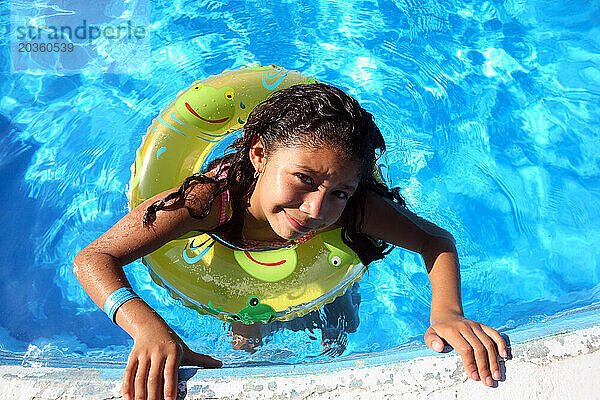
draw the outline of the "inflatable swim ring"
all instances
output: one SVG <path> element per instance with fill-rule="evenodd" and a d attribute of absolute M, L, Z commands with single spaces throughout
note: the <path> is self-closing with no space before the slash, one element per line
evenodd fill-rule
<path fill-rule="evenodd" d="M 282 249 L 263 251 L 242 251 L 231 248 L 209 234 L 190 233 L 168 243 L 142 259 L 155 282 L 168 290 L 171 296 L 203 314 L 213 315 L 225 321 L 248 323 L 287 320 L 303 315 L 333 300 L 344 293 L 366 270 L 355 253 L 341 240 L 340 228 L 316 235 L 306 242 Z M 294 71 L 271 65 L 229 70 L 201 81 L 196 81 L 187 89 L 179 92 L 177 97 L 155 118 L 143 139 L 132 166 L 128 192 L 130 210 L 149 198 L 165 190 L 180 186 L 185 178 L 201 171 L 211 157 L 211 151 L 225 138 L 242 128 L 251 110 L 276 91 L 296 84 L 315 83 L 315 79 Z"/>

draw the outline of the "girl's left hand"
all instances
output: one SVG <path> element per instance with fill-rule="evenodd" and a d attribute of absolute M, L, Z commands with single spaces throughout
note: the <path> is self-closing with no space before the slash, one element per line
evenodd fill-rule
<path fill-rule="evenodd" d="M 498 360 L 498 349 L 503 358 L 508 358 L 506 343 L 499 333 L 494 329 L 475 321 L 470 320 L 459 314 L 449 313 L 436 318 L 426 332 L 424 338 L 428 347 L 437 352 L 441 352 L 444 347 L 444 340 L 456 350 L 460 355 L 464 364 L 467 375 L 473 379 L 480 380 L 488 386 L 493 386 L 493 379 L 497 380 L 501 378 Z"/>

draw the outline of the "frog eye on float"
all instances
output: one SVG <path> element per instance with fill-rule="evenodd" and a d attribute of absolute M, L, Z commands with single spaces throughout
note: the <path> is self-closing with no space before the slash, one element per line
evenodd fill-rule
<path fill-rule="evenodd" d="M 224 93 L 226 94 L 224 95 L 227 100 L 233 100 L 234 98 L 234 92 L 230 90 Z"/>
<path fill-rule="evenodd" d="M 340 266 L 342 262 L 341 258 L 338 256 L 333 256 L 331 260 L 331 263 L 336 267 Z"/>
<path fill-rule="evenodd" d="M 249 305 L 252 306 L 257 306 L 259 303 L 259 301 L 257 297 L 251 297 L 248 302 Z"/>

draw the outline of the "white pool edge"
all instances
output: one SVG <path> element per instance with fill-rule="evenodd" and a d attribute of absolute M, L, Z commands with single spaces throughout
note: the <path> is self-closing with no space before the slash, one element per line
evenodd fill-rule
<path fill-rule="evenodd" d="M 483 395 L 487 399 L 591 399 L 600 397 L 600 380 L 597 375 L 600 364 L 600 326 L 596 310 L 566 316 L 507 333 L 511 341 L 511 359 L 501 363 L 502 379 L 491 388 L 467 378 L 459 355 L 455 352 L 436 354 L 424 347 L 408 350 L 400 350 L 362 357 L 350 357 L 331 363 L 291 365 L 252 366 L 206 370 L 191 368 L 180 369 L 180 398 L 191 399 L 363 399 L 367 398 L 412 399 L 476 398 Z M 121 381 L 123 370 L 118 368 L 72 368 L 26 367 L 18 365 L 0 365 L 0 399 L 121 399 Z"/>

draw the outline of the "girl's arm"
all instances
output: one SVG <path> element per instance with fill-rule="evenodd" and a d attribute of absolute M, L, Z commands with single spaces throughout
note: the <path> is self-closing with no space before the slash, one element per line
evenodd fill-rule
<path fill-rule="evenodd" d="M 363 233 L 422 255 L 430 280 L 432 291 L 430 326 L 425 335 L 426 344 L 435 351 L 443 351 L 443 338 L 461 355 L 467 374 L 474 379 L 480 379 L 490 387 L 493 383 L 488 382 L 488 378 L 500 379 L 500 375 L 495 342 L 503 357 L 507 356 L 506 345 L 499 333 L 493 329 L 477 322 L 464 318 L 461 298 L 459 262 L 454 239 L 450 233 L 393 202 L 371 191 L 367 199 Z"/>
<path fill-rule="evenodd" d="M 199 214 L 207 203 L 209 185 L 196 185 L 188 189 L 185 200 L 171 200 L 168 211 L 158 211 L 155 220 L 151 225 L 143 226 L 142 219 L 146 208 L 154 202 L 162 199 L 176 189 L 168 190 L 155 196 L 138 206 L 119 221 L 104 234 L 80 252 L 74 259 L 74 273 L 84 289 L 97 306 L 103 309 L 107 297 L 120 287 L 131 287 L 123 271 L 123 266 L 159 248 L 169 241 L 175 239 L 192 230 L 206 230 L 216 225 L 218 211 L 215 203 L 209 216 L 200 220 L 192 217 L 187 207 L 195 214 Z M 220 366 L 220 362 L 209 357 L 200 355 L 190 350 L 159 315 L 141 299 L 137 298 L 125 302 L 117 311 L 115 320 L 135 341 L 125 372 L 123 383 L 123 394 L 144 393 L 144 399 L 148 390 L 160 397 L 163 392 L 161 382 L 164 378 L 164 396 L 176 394 L 177 386 L 177 368 L 179 364 L 198 365 L 209 367 Z"/>

